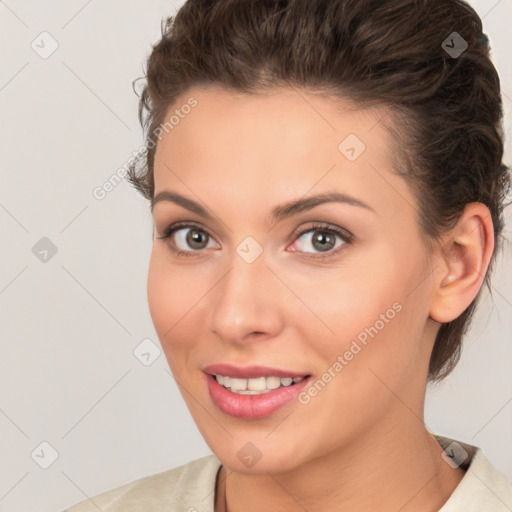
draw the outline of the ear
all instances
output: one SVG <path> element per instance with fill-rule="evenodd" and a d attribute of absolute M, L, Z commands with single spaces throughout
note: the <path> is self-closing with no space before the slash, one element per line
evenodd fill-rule
<path fill-rule="evenodd" d="M 456 225 L 443 237 L 439 250 L 436 254 L 437 264 L 434 280 L 434 287 L 430 310 L 430 317 L 436 321 L 442 323 L 450 322 L 462 314 L 477 295 L 482 285 L 494 248 L 494 233 L 492 219 L 489 209 L 483 203 L 471 203 L 466 206 Z"/>

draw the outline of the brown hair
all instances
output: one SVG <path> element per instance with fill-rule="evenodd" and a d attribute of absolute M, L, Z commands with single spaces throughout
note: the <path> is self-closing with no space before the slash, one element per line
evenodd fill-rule
<path fill-rule="evenodd" d="M 170 106 L 193 85 L 218 84 L 230 90 L 251 94 L 282 86 L 294 86 L 320 90 L 363 107 L 375 104 L 385 106 L 392 115 L 396 136 L 396 171 L 408 181 L 418 200 L 420 225 L 428 241 L 435 242 L 443 231 L 453 226 L 468 202 L 481 202 L 491 210 L 496 246 L 485 280 L 490 290 L 490 272 L 499 245 L 503 224 L 503 203 L 510 186 L 508 168 L 502 164 L 503 149 L 502 112 L 499 77 L 489 57 L 489 46 L 479 17 L 468 4 L 457 0 L 187 0 L 175 15 L 162 21 L 162 36 L 148 57 L 146 80 L 139 102 L 139 120 L 146 131 L 147 155 L 142 171 L 137 162 L 129 167 L 128 180 L 149 200 L 154 196 L 153 164 L 159 130 Z M 467 330 L 479 295 L 457 319 L 441 325 L 430 360 L 429 381 L 439 381 L 451 372 L 459 360 L 463 335 Z M 462 50 L 467 47 L 460 55 L 449 53 L 451 48 Z"/>

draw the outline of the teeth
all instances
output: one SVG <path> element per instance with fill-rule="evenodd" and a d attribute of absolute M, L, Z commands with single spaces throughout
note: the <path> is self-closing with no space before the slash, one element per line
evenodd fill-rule
<path fill-rule="evenodd" d="M 244 392 L 247 388 L 248 381 L 245 379 L 231 378 L 231 386 L 230 386 L 233 391 L 240 391 L 244 390 Z"/>
<path fill-rule="evenodd" d="M 264 393 L 282 386 L 288 387 L 293 383 L 300 382 L 305 377 L 298 377 L 294 378 L 288 377 L 281 378 L 276 376 L 251 378 L 247 379 L 233 378 L 226 376 L 216 375 L 215 377 L 218 383 L 229 389 L 233 392 L 241 394 L 251 394 L 251 395 Z"/>
<path fill-rule="evenodd" d="M 276 389 L 280 387 L 281 385 L 281 379 L 278 377 L 271 376 L 266 378 L 266 385 L 267 389 Z"/>
<path fill-rule="evenodd" d="M 259 378 L 255 378 L 249 379 L 245 382 L 247 382 L 247 388 L 248 390 L 257 391 L 262 391 L 266 389 L 266 377 L 261 377 Z"/>

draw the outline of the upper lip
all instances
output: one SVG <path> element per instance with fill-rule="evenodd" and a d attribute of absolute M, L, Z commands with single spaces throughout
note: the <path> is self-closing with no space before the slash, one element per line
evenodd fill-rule
<path fill-rule="evenodd" d="M 214 364 L 203 367 L 203 371 L 211 375 L 218 375 L 247 379 L 251 378 L 276 376 L 279 377 L 304 377 L 311 374 L 305 373 L 298 373 L 293 371 L 263 366 L 254 365 L 242 367 L 235 366 L 230 364 Z"/>

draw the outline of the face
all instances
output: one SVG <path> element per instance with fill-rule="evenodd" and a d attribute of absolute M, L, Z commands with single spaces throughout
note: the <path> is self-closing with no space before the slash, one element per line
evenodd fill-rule
<path fill-rule="evenodd" d="M 384 110 L 358 110 L 346 103 L 292 89 L 278 89 L 256 96 L 237 94 L 214 87 L 192 89 L 168 110 L 170 115 L 193 96 L 198 104 L 169 131 L 163 132 L 155 154 L 155 202 L 153 212 L 155 230 L 148 280 L 148 299 L 152 319 L 170 367 L 186 403 L 205 441 L 226 466 L 243 474 L 291 470 L 321 457 L 328 457 L 357 444 L 399 429 L 414 416 L 404 405 L 420 414 L 433 338 L 429 310 L 431 269 L 417 219 L 417 202 L 407 184 L 392 171 L 391 137 L 380 121 Z M 285 402 L 281 388 L 272 392 L 275 407 L 262 406 L 262 395 L 243 395 L 223 391 L 220 407 L 209 392 L 216 385 L 204 370 L 206 366 L 224 363 L 244 368 L 255 364 L 309 377 L 286 388 L 292 398 Z M 338 194 L 337 200 L 303 204 L 302 208 L 281 208 L 275 218 L 276 208 L 326 194 Z M 190 208 L 162 196 L 163 191 L 180 195 L 204 209 Z M 252 466 L 244 461 L 244 453 L 262 458 Z M 295 385 L 300 393 L 288 391 Z"/>

